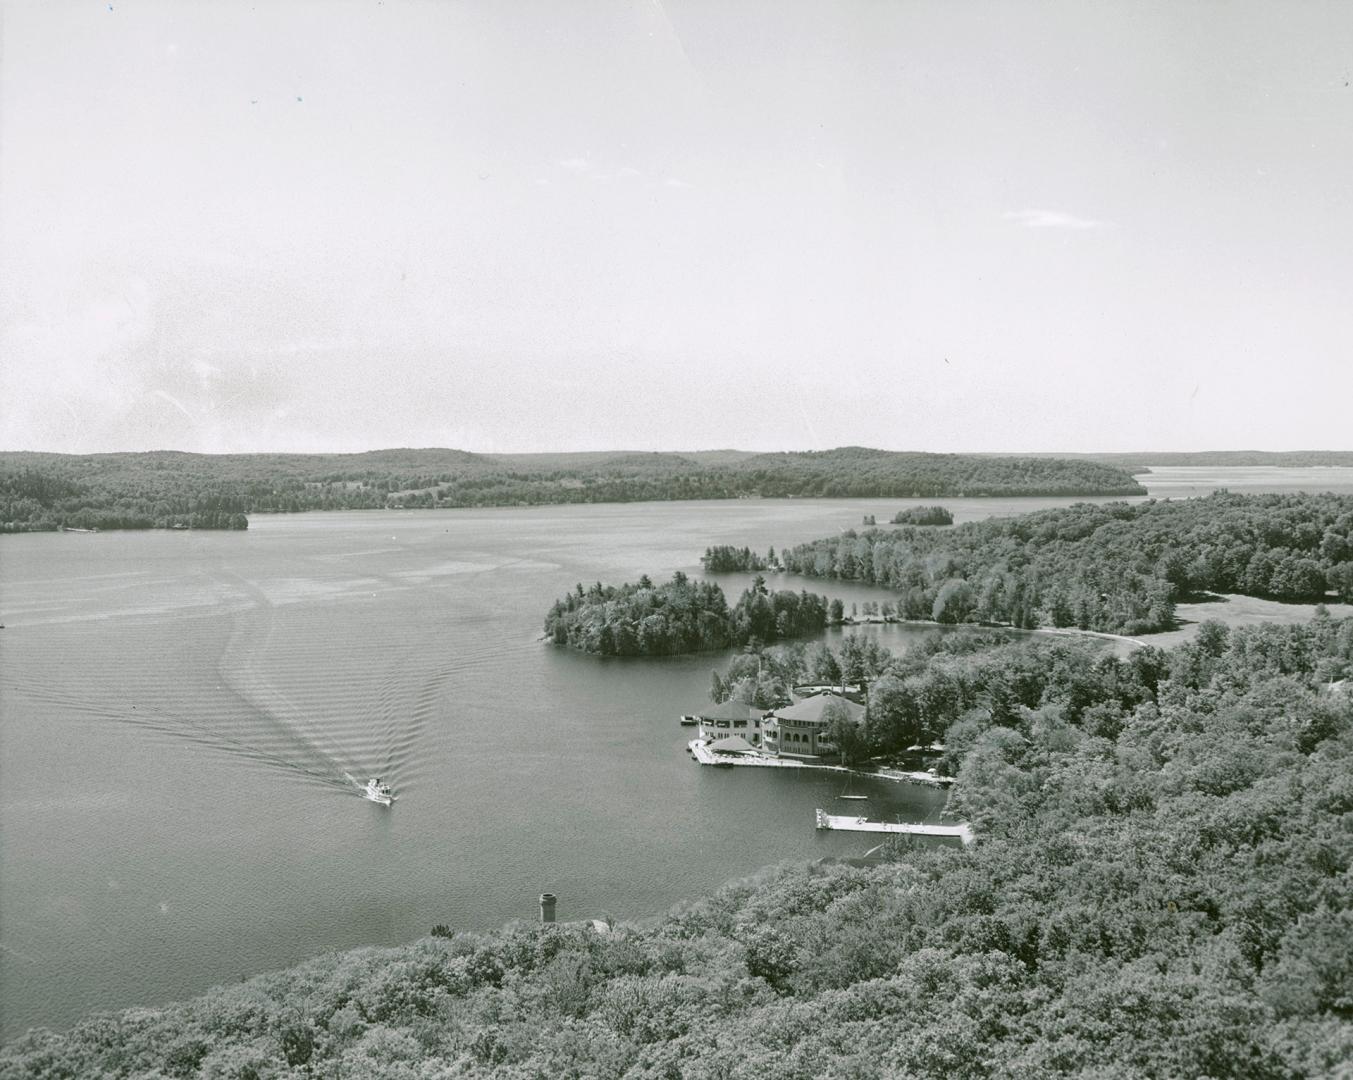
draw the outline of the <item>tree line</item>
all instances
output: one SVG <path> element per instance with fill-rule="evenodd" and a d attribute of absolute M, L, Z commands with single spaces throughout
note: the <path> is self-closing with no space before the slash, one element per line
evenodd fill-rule
<path fill-rule="evenodd" d="M 784 568 L 804 575 L 862 581 L 897 589 L 900 616 L 948 623 L 993 622 L 1024 628 L 1050 626 L 1132 634 L 1169 629 L 1179 598 L 1210 591 L 1240 593 L 1286 601 L 1322 601 L 1331 592 L 1353 601 L 1353 497 L 1328 494 L 1240 495 L 1221 492 L 1199 499 L 1078 505 L 961 525 L 942 532 L 915 529 L 854 531 L 781 550 Z"/>
<path fill-rule="evenodd" d="M 536 455 L 483 455 L 454 450 L 389 450 L 347 455 L 260 454 L 208 455 L 168 452 L 84 455 L 0 451 L 0 531 L 33 531 L 66 527 L 167 528 L 206 498 L 230 503 L 232 515 L 327 510 L 442 508 L 755 497 L 1128 494 L 1145 493 L 1125 470 L 1086 461 L 900 453 L 854 448 L 811 453 L 698 455 L 662 454 Z"/>
<path fill-rule="evenodd" d="M 825 861 L 767 869 L 643 926 L 515 925 L 488 934 L 443 927 L 412 945 L 332 954 L 173 1005 L 95 1016 L 62 1033 L 35 1031 L 0 1050 L 0 1076 L 409 1076 L 661 1078 L 676 1076 L 990 1078 L 1074 1076 L 1240 1077 L 1261 1080 L 1340 1075 L 1353 1057 L 1353 966 L 1348 948 L 1353 921 L 1353 694 L 1353 622 L 1320 616 L 1306 625 L 1233 630 L 1205 625 L 1193 643 L 1116 660 L 1081 642 L 1010 642 L 1005 635 L 958 631 L 884 667 L 909 679 L 938 666 L 957 690 L 934 687 L 945 721 L 946 766 L 958 776 L 953 810 L 974 824 L 978 842 L 967 848 L 920 841 L 893 844 L 874 863 Z"/>
<path fill-rule="evenodd" d="M 604 656 L 659 656 L 715 650 L 757 641 L 762 642 L 803 636 L 823 630 L 827 621 L 827 598 L 804 591 L 770 591 L 760 574 L 730 609 L 722 589 L 715 583 L 693 581 L 678 571 L 669 582 L 657 586 L 645 575 L 637 582 L 608 587 L 597 583 L 585 591 L 581 584 L 551 607 L 544 620 L 545 635 L 556 644 Z"/>
<path fill-rule="evenodd" d="M 140 495 L 114 489 L 97 494 L 83 482 L 30 469 L 13 472 L 0 471 L 0 533 L 35 531 L 55 531 L 65 528 L 92 530 L 115 529 L 248 529 L 245 497 L 206 486 L 193 490 L 176 490 Z"/>
<path fill-rule="evenodd" d="M 760 571 L 780 567 L 773 545 L 764 557 L 745 546 L 740 548 L 729 545 L 716 545 L 706 548 L 701 558 L 701 563 L 706 571 L 715 573 L 745 571 Z"/>

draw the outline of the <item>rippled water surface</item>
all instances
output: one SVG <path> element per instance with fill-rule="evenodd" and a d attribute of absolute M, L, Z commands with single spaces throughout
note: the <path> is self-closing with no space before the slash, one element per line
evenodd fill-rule
<path fill-rule="evenodd" d="M 560 895 L 560 918 L 649 916 L 778 860 L 863 853 L 874 840 L 813 830 L 812 808 L 832 802 L 840 782 L 774 770 L 702 770 L 687 759 L 677 715 L 702 703 L 718 655 L 655 661 L 600 661 L 540 644 L 544 609 L 574 583 L 699 572 L 698 555 L 708 543 L 792 544 L 856 525 L 865 512 L 887 519 L 903 500 L 768 500 L 402 513 L 349 513 L 254 517 L 248 533 L 165 532 L 0 536 L 0 1006 L 6 1038 L 34 1024 L 61 1026 L 92 1009 L 164 1001 L 333 948 L 411 941 L 437 923 L 479 929 L 533 916 L 539 891 Z M 928 789 L 872 783 L 872 816 L 935 820 L 943 797 Z M 1072 500 L 944 500 L 962 521 Z M 360 799 L 354 781 L 381 773 L 401 798 L 389 811 Z M 792 581 L 852 601 L 884 595 L 861 587 Z M 870 630 L 899 650 L 924 630 L 889 626 Z M 747 576 L 720 578 L 733 599 Z"/>

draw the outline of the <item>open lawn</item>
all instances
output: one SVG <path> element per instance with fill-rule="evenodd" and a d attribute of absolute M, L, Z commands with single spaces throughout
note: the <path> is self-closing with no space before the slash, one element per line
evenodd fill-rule
<path fill-rule="evenodd" d="M 1191 603 L 1181 602 L 1176 607 L 1177 630 L 1137 636 L 1145 643 L 1162 647 L 1169 647 L 1192 638 L 1202 622 L 1211 619 L 1233 626 L 1264 624 L 1288 625 L 1310 620 L 1317 605 L 1305 603 L 1288 603 L 1235 594 L 1209 594 L 1208 599 Z M 1353 605 L 1330 602 L 1325 605 L 1334 617 L 1341 618 L 1353 615 Z"/>

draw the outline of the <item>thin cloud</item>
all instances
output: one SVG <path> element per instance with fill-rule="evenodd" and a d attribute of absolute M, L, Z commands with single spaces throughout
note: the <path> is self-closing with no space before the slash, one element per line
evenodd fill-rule
<path fill-rule="evenodd" d="M 614 180 L 626 181 L 641 178 L 645 175 L 640 169 L 627 165 L 621 166 L 613 172 L 601 167 L 600 163 L 582 156 L 576 156 L 559 160 L 555 163 L 563 171 L 577 177 L 585 177 L 591 180 L 605 183 Z"/>
<path fill-rule="evenodd" d="M 1008 213 L 1003 215 L 1006 220 L 1026 228 L 1081 230 L 1092 230 L 1110 227 L 1108 222 L 1084 218 L 1063 212 L 1037 209 L 1027 209 Z"/>

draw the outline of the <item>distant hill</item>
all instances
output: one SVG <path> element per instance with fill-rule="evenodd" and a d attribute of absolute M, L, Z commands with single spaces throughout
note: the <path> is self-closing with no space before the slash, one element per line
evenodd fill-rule
<path fill-rule="evenodd" d="M 587 471 L 643 469 L 690 469 L 699 467 L 692 455 L 675 452 L 635 451 L 592 451 L 588 452 L 499 454 L 480 455 L 482 460 L 505 468 L 533 473 L 552 471 Z"/>
<path fill-rule="evenodd" d="M 1122 468 L 1086 460 L 897 452 L 848 447 L 829 451 L 759 454 L 731 451 L 683 453 L 623 451 L 567 454 L 479 454 L 453 449 L 392 449 L 353 454 L 195 454 L 172 451 L 87 455 L 0 451 L 0 531 L 29 531 L 62 528 L 243 528 L 245 514 L 318 510 L 496 506 L 760 497 L 916 497 L 1038 495 L 1133 495 L 1146 493 Z"/>
<path fill-rule="evenodd" d="M 729 472 L 753 479 L 758 494 L 769 496 L 880 497 L 950 497 L 973 496 L 1143 494 L 1144 490 L 1133 481 L 1125 484 L 1126 470 L 1093 462 L 1050 458 L 1012 457 L 885 451 L 861 447 L 846 447 L 825 451 L 758 454 L 729 465 Z"/>
<path fill-rule="evenodd" d="M 1092 461 L 1125 469 L 1137 473 L 1156 466 L 1204 467 L 1209 466 L 1306 468 L 1311 467 L 1353 467 L 1353 451 L 1287 451 L 1283 452 L 1240 450 L 1234 451 L 1162 452 L 1036 454 L 1028 456 Z"/>

